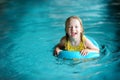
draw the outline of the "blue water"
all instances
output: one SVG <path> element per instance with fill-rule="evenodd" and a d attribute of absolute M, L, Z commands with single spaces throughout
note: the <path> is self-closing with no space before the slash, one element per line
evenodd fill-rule
<path fill-rule="evenodd" d="M 120 36 L 119 38 L 120 32 L 120 1 L 118 0 L 62 0 L 26 0 L 1 0 L 0 3 L 0 80 L 120 80 L 120 45 Z M 65 35 L 64 27 L 64 23 L 67 17 L 72 16 L 70 15 L 75 15 L 81 17 L 83 21 L 83 25 L 85 30 L 85 34 L 90 36 L 94 38 L 98 43 L 100 47 L 101 51 L 101 57 L 95 60 L 79 62 L 75 61 L 60 60 L 53 56 L 52 51 L 53 53 L 53 48 L 59 41 L 61 37 Z"/>

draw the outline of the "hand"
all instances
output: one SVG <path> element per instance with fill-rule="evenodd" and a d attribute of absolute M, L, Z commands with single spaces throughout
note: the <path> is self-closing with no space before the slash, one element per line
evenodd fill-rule
<path fill-rule="evenodd" d="M 81 55 L 86 56 L 84 55 L 88 55 L 86 54 L 91 50 L 87 49 L 83 49 L 81 52 Z"/>
<path fill-rule="evenodd" d="M 54 56 L 60 55 L 59 54 L 59 52 L 62 51 L 61 49 L 57 48 L 54 50 Z"/>

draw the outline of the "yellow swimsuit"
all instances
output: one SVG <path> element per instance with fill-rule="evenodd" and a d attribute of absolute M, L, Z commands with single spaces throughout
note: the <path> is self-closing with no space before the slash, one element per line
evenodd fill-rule
<path fill-rule="evenodd" d="M 65 42 L 65 50 L 72 51 L 80 51 L 84 49 L 85 49 L 84 40 L 85 42 L 85 36 L 83 36 L 82 40 L 78 46 L 72 46 L 69 40 Z"/>

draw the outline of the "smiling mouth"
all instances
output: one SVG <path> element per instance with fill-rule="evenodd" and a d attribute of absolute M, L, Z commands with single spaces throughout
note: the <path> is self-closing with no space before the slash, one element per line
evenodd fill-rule
<path fill-rule="evenodd" d="M 71 36 L 76 36 L 77 34 L 77 32 L 71 32 Z"/>

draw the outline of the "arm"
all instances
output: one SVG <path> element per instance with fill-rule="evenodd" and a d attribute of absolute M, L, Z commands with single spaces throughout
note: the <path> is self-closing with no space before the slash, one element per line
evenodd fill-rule
<path fill-rule="evenodd" d="M 65 46 L 64 46 L 66 39 L 66 37 L 64 37 L 60 40 L 60 44 L 59 42 L 55 47 L 54 52 L 54 56 L 56 56 L 60 53 L 59 52 L 63 50 Z"/>
<path fill-rule="evenodd" d="M 83 55 L 85 55 L 89 52 L 94 52 L 99 53 L 99 48 L 96 47 L 89 39 L 85 37 L 85 43 L 86 49 L 82 50 L 81 53 Z"/>

